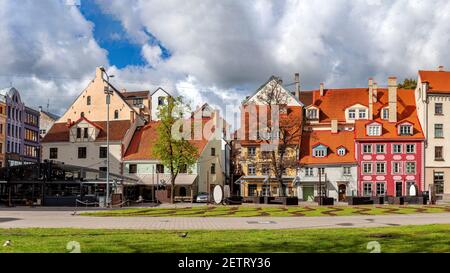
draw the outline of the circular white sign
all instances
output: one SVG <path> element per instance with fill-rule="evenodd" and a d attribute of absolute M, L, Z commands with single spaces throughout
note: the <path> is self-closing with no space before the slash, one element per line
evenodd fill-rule
<path fill-rule="evenodd" d="M 213 193 L 214 202 L 217 204 L 221 204 L 223 200 L 223 191 L 222 186 L 218 185 L 217 184 L 214 188 Z"/>

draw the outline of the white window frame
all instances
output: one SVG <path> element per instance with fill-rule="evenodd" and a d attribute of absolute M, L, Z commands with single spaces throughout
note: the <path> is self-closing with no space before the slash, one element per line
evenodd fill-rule
<path fill-rule="evenodd" d="M 358 119 L 367 119 L 367 113 L 366 109 L 358 109 Z"/>
<path fill-rule="evenodd" d="M 382 119 L 387 120 L 389 119 L 389 109 L 387 108 L 383 108 L 382 111 Z"/>
<path fill-rule="evenodd" d="M 314 176 L 314 168 L 309 167 L 305 167 L 305 175 L 306 177 L 310 177 Z"/>
<path fill-rule="evenodd" d="M 375 192 L 376 196 L 386 196 L 386 182 L 376 182 L 375 185 Z M 383 187 L 383 193 L 381 194 L 378 193 L 378 185 L 382 185 Z"/>
<path fill-rule="evenodd" d="M 392 164 L 392 174 L 398 175 L 403 174 L 403 171 L 402 164 L 403 166 L 402 162 L 398 161 L 393 161 Z M 395 165 L 399 166 L 398 167 L 398 172 L 395 171 Z"/>
<path fill-rule="evenodd" d="M 370 125 L 368 126 L 367 127 L 367 135 L 370 136 L 380 136 L 382 131 L 381 125 Z"/>
<path fill-rule="evenodd" d="M 251 176 L 255 176 L 256 174 L 256 166 L 253 164 L 248 164 L 247 167 L 248 175 Z"/>
<path fill-rule="evenodd" d="M 373 194 L 373 183 L 371 182 L 363 182 L 363 186 L 362 184 L 363 190 L 363 195 L 366 196 L 372 196 Z M 369 192 L 366 193 L 366 185 L 370 186 L 367 189 L 368 190 L 370 190 L 370 194 Z"/>
<path fill-rule="evenodd" d="M 346 154 L 346 149 L 343 147 L 341 147 L 337 149 L 337 154 L 340 156 L 345 156 Z"/>
<path fill-rule="evenodd" d="M 373 174 L 373 162 L 362 162 L 362 173 L 365 174 Z M 366 166 L 370 166 L 370 172 L 366 172 Z"/>
<path fill-rule="evenodd" d="M 313 149 L 313 157 L 322 158 L 323 158 L 327 156 L 325 150 L 321 149 Z"/>
<path fill-rule="evenodd" d="M 403 145 L 401 144 L 392 144 L 392 153 L 395 154 L 402 154 L 403 152 Z M 395 147 L 400 147 L 400 151 L 398 152 L 395 151 Z"/>
<path fill-rule="evenodd" d="M 405 146 L 405 150 L 406 154 L 415 154 L 416 152 L 416 144 L 405 144 L 406 148 Z M 408 151 L 408 146 L 409 146 L 413 147 L 413 151 Z"/>
<path fill-rule="evenodd" d="M 351 167 L 345 166 L 343 168 L 343 175 L 346 176 L 350 176 L 351 174 Z"/>
<path fill-rule="evenodd" d="M 405 162 L 405 174 L 410 175 L 415 175 L 417 172 L 417 163 L 414 161 L 409 161 Z M 408 171 L 408 164 L 413 164 L 414 168 L 414 171 L 412 172 Z"/>
<path fill-rule="evenodd" d="M 387 166 L 386 162 L 376 162 L 375 165 L 375 174 L 386 174 L 387 172 Z M 384 170 L 383 172 L 379 172 L 378 169 L 378 167 L 381 163 L 384 167 L 383 166 Z"/>
<path fill-rule="evenodd" d="M 386 144 L 375 144 L 375 153 L 378 154 L 386 154 Z M 378 147 L 383 147 L 383 152 L 379 152 L 378 149 Z"/>
<path fill-rule="evenodd" d="M 404 124 L 399 126 L 399 135 L 412 135 L 412 125 L 406 124 Z"/>
<path fill-rule="evenodd" d="M 363 149 L 363 154 L 373 154 L 373 145 L 371 144 L 363 144 L 362 151 Z M 366 152 L 366 147 L 370 147 L 370 152 Z"/>
<path fill-rule="evenodd" d="M 307 109 L 307 119 L 313 120 L 318 119 L 318 109 L 314 108 L 310 108 L 312 109 Z"/>
<path fill-rule="evenodd" d="M 357 115 L 356 111 L 357 113 L 356 109 L 349 109 L 348 114 L 348 119 L 351 120 L 355 120 L 356 118 L 356 113 Z"/>
<path fill-rule="evenodd" d="M 252 156 L 250 157 L 256 156 L 256 147 L 250 146 L 252 147 L 247 147 L 247 150 L 248 156 Z M 255 151 L 251 153 L 250 151 L 253 150 Z"/>

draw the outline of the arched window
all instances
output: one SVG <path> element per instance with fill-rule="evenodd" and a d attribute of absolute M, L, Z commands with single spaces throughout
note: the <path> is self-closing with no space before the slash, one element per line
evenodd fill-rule
<path fill-rule="evenodd" d="M 91 96 L 88 96 L 87 99 L 87 105 L 91 105 Z"/>
<path fill-rule="evenodd" d="M 118 119 L 119 117 L 119 111 L 117 110 L 115 110 L 114 115 L 114 119 Z"/>
<path fill-rule="evenodd" d="M 83 112 L 81 112 L 80 116 L 83 117 L 85 117 L 85 113 Z"/>

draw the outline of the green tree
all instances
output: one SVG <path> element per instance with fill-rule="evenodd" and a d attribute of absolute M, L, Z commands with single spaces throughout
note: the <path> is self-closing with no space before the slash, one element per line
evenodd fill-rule
<path fill-rule="evenodd" d="M 405 79 L 404 79 L 403 83 L 398 84 L 398 88 L 405 89 L 415 89 L 417 85 L 417 81 L 415 79 L 411 78 L 407 78 Z"/>
<path fill-rule="evenodd" d="M 187 135 L 182 133 L 183 124 L 186 122 L 185 114 L 190 108 L 184 104 L 182 97 L 173 98 L 168 96 L 166 103 L 158 108 L 160 121 L 157 127 L 158 137 L 155 143 L 154 150 L 155 154 L 160 160 L 162 164 L 170 170 L 171 182 L 171 203 L 174 203 L 175 181 L 179 173 L 195 163 L 198 153 L 197 148 L 188 141 L 192 134 Z"/>

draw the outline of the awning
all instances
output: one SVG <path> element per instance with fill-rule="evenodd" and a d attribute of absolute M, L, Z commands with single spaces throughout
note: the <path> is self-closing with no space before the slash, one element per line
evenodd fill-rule
<path fill-rule="evenodd" d="M 268 181 L 268 177 L 266 176 L 244 176 L 234 183 L 250 183 L 254 182 L 261 183 L 267 183 Z M 290 176 L 283 176 L 283 182 L 286 183 L 292 183 L 295 178 L 296 177 Z M 278 181 L 273 177 L 270 178 L 270 183 L 278 183 Z"/>
<path fill-rule="evenodd" d="M 152 185 L 157 186 L 170 185 L 171 183 L 171 176 L 168 174 L 149 174 L 141 175 L 143 174 L 139 174 L 135 176 L 139 179 L 138 185 Z M 188 186 L 193 184 L 198 176 L 199 175 L 189 174 L 180 174 L 176 177 L 175 181 L 175 185 L 184 186 Z"/>

